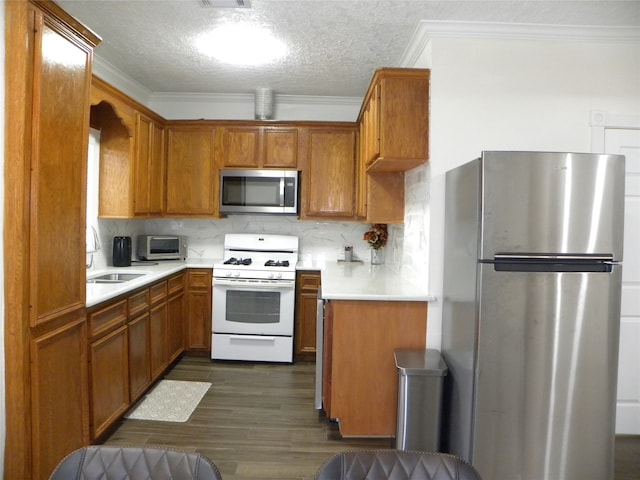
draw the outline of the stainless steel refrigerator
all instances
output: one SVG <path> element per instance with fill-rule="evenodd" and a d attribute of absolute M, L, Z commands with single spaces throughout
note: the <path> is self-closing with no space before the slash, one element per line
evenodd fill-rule
<path fill-rule="evenodd" d="M 484 152 L 480 158 L 446 173 L 446 199 L 442 353 L 450 371 L 445 383 L 443 448 L 471 462 L 486 480 L 612 480 L 622 264 L 624 185 L 624 156 L 615 155 L 527 152 Z"/>

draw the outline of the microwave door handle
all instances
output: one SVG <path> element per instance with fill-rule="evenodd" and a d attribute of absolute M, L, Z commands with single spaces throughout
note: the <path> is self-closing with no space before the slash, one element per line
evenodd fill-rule
<path fill-rule="evenodd" d="M 280 207 L 284 207 L 285 203 L 285 177 L 281 175 L 280 180 Z"/>

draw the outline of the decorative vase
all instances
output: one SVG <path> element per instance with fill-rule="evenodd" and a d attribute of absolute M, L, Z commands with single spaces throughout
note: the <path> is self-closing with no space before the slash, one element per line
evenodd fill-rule
<path fill-rule="evenodd" d="M 374 249 L 373 247 L 371 250 L 371 264 L 374 265 L 380 265 L 384 264 L 384 252 L 382 248 Z"/>

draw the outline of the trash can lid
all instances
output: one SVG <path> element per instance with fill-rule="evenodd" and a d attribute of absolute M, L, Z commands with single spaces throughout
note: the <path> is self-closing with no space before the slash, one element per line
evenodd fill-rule
<path fill-rule="evenodd" d="M 400 374 L 407 375 L 440 376 L 446 375 L 448 370 L 447 366 L 439 351 L 434 349 L 396 349 L 394 352 L 395 362 Z"/>

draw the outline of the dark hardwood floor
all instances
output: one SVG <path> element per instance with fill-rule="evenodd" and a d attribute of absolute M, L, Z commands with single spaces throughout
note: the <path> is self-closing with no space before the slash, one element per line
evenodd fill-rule
<path fill-rule="evenodd" d="M 313 406 L 314 388 L 314 363 L 297 363 L 289 365 L 213 362 L 205 357 L 186 356 L 181 359 L 165 378 L 175 380 L 207 381 L 213 384 L 187 423 L 157 422 L 125 419 L 105 443 L 167 446 L 203 453 L 219 467 L 224 480 L 249 480 L 268 479 L 291 480 L 312 479 L 319 466 L 334 453 L 344 450 L 359 448 L 393 448 L 392 439 L 340 439 L 334 424 L 319 415 Z M 616 480 L 640 480 L 640 437 L 618 437 L 616 444 Z"/>

